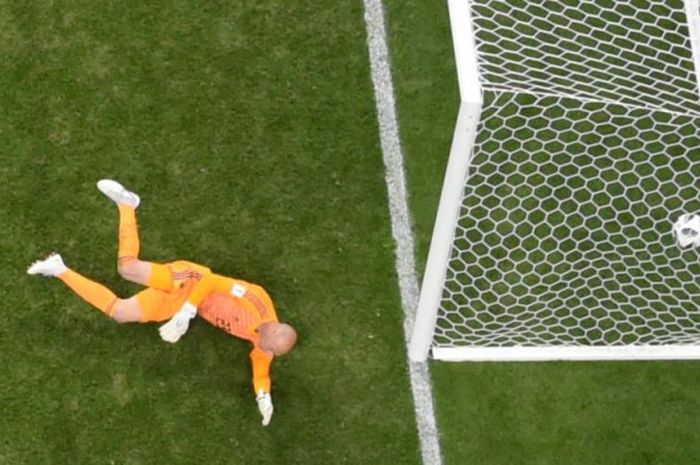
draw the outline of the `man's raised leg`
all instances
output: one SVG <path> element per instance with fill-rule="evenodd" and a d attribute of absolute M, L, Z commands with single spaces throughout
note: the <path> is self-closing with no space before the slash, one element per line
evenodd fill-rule
<path fill-rule="evenodd" d="M 97 188 L 117 205 L 119 212 L 119 238 L 117 267 L 120 274 L 124 279 L 143 285 L 163 290 L 170 290 L 172 286 L 169 270 L 163 265 L 145 261 L 139 260 L 140 243 L 136 218 L 136 210 L 140 204 L 140 198 L 136 193 L 129 191 L 116 181 L 105 179 L 97 183 Z"/>

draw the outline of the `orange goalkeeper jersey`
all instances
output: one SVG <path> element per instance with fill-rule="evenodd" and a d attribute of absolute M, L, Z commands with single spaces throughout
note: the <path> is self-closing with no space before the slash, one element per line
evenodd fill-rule
<path fill-rule="evenodd" d="M 198 314 L 214 325 L 221 328 L 230 334 L 250 341 L 257 345 L 259 339 L 259 335 L 256 330 L 258 326 L 266 322 L 277 322 L 278 320 L 272 301 L 262 288 L 242 281 L 236 281 L 235 286 L 240 286 L 240 296 L 228 295 L 218 292 L 210 294 L 198 307 Z"/>
<path fill-rule="evenodd" d="M 253 383 L 256 394 L 261 389 L 270 393 L 271 383 L 269 371 L 274 356 L 260 349 L 260 336 L 256 329 L 263 323 L 279 321 L 271 299 L 262 287 L 240 280 L 235 280 L 216 275 L 209 275 L 193 290 L 189 300 L 198 307 L 199 316 L 230 334 L 250 341 L 254 347 L 250 354 L 253 371 Z M 207 295 L 197 306 L 197 301 L 203 295 Z M 222 292 L 223 288 L 231 289 L 226 293 Z M 209 279 L 217 282 L 206 284 Z"/>

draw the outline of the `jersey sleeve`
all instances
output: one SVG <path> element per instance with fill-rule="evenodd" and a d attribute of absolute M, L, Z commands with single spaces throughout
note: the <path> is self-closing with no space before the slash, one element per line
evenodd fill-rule
<path fill-rule="evenodd" d="M 270 367 L 274 357 L 265 352 L 258 347 L 255 347 L 250 353 L 250 357 L 252 365 L 253 379 L 253 386 L 256 394 L 261 390 L 269 393 L 271 389 Z"/>
<path fill-rule="evenodd" d="M 233 279 L 212 273 L 205 276 L 195 286 L 189 295 L 187 300 L 196 307 L 207 297 L 211 294 L 217 292 L 229 294 L 235 283 Z"/>

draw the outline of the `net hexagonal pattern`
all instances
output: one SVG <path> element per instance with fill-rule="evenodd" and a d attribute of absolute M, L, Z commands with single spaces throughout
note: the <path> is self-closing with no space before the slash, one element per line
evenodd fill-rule
<path fill-rule="evenodd" d="M 469 0 L 484 102 L 469 167 L 433 338 L 433 347 L 654 346 L 683 345 L 700 346 L 700 254 L 697 249 L 679 249 L 672 232 L 673 222 L 683 213 L 700 211 L 700 103 L 692 46 L 683 0 Z"/>
<path fill-rule="evenodd" d="M 487 92 L 450 260 L 434 341 L 434 346 L 497 346 L 679 344 L 700 343 L 700 257 L 696 250 L 679 250 L 672 233 L 673 222 L 682 212 L 700 210 L 700 118 L 605 103 L 517 93 Z"/>
<path fill-rule="evenodd" d="M 690 113 L 700 114 L 700 103 L 683 0 L 558 0 L 554 1 L 512 0 L 505 1 L 471 0 L 471 7 L 481 79 L 485 89 L 554 94 Z"/>

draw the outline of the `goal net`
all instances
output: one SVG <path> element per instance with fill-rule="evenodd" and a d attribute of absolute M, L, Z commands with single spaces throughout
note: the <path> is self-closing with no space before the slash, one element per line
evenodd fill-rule
<path fill-rule="evenodd" d="M 434 358 L 452 360 L 516 360 L 700 358 L 700 256 L 697 249 L 679 249 L 672 232 L 673 222 L 683 213 L 700 211 L 700 100 L 696 71 L 698 2 L 671 0 L 511 0 L 450 0 L 450 10 L 462 101 L 410 347 L 413 360 L 423 360 L 431 349 Z"/>

